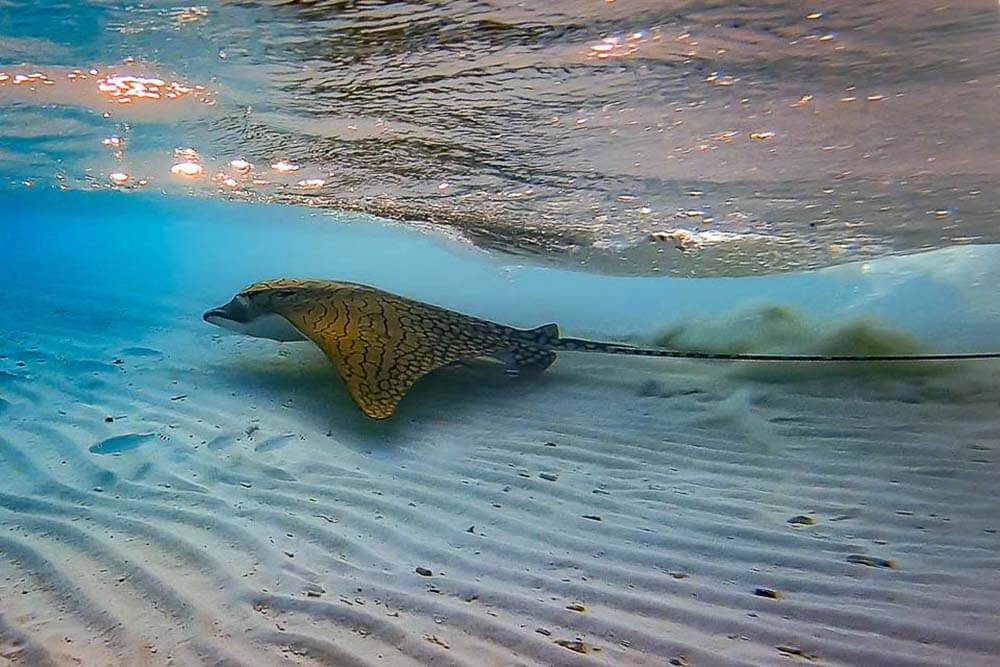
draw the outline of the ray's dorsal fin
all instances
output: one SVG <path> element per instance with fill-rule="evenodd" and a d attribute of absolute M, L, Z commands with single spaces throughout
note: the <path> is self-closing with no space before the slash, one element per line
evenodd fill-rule
<path fill-rule="evenodd" d="M 390 418 L 405 395 L 420 378 L 436 369 L 467 358 L 491 355 L 511 344 L 504 327 L 363 286 L 341 284 L 321 297 L 284 303 L 277 311 L 322 350 L 340 374 L 352 398 L 367 416 L 379 420 Z"/>

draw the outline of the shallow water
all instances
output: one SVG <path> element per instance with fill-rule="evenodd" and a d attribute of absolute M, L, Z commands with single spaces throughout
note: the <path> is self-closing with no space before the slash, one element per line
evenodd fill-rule
<path fill-rule="evenodd" d="M 517 262 L 390 223 L 281 206 L 186 200 L 159 194 L 33 192 L 6 196 L 3 330 L 0 334 L 0 458 L 6 472 L 0 493 L 0 655 L 16 664 L 651 664 L 765 664 L 801 654 L 835 664 L 989 664 L 997 651 L 995 457 L 997 391 L 993 363 L 854 368 L 713 365 L 566 354 L 540 380 L 511 379 L 489 364 L 440 371 L 418 385 L 389 423 L 362 418 L 317 349 L 227 335 L 199 320 L 199 314 L 252 280 L 271 275 L 325 276 L 370 282 L 408 295 L 524 327 L 556 319 L 567 333 L 722 350 L 886 351 L 987 349 L 1000 325 L 996 246 L 968 247 L 799 274 L 737 279 L 616 278 Z"/>
<path fill-rule="evenodd" d="M 777 2 L 450 3 L 219 2 L 202 5 L 0 1 L 0 162 L 0 665 L 765 665 L 789 662 L 856 665 L 991 665 L 1000 653 L 1000 566 L 996 501 L 999 362 L 801 365 L 703 362 L 565 353 L 542 376 L 513 378 L 486 360 L 440 369 L 417 384 L 389 422 L 364 418 L 317 347 L 237 336 L 203 322 L 200 315 L 254 281 L 281 276 L 355 281 L 520 328 L 557 322 L 564 335 L 690 350 L 823 354 L 995 351 L 1000 330 L 1000 245 L 995 230 L 998 5 L 980 2 L 844 2 L 828 7 Z"/>

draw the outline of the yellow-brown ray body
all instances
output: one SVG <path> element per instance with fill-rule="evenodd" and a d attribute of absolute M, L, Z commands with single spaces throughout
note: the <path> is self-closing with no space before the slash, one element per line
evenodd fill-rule
<path fill-rule="evenodd" d="M 576 351 L 672 358 L 782 362 L 902 362 L 1000 358 L 1000 352 L 851 355 L 814 355 L 735 353 L 661 349 L 560 337 L 555 323 L 526 331 L 487 321 L 355 283 L 313 280 L 282 279 L 255 283 L 235 296 L 227 305 L 205 312 L 206 321 L 247 334 L 281 341 L 310 340 L 319 346 L 340 374 L 352 398 L 366 415 L 376 420 L 390 418 L 405 395 L 419 379 L 437 368 L 474 357 L 495 357 L 506 363 L 511 372 L 546 369 L 555 359 L 557 351 Z"/>
<path fill-rule="evenodd" d="M 536 330 L 525 331 L 479 319 L 354 283 L 281 279 L 256 283 L 241 293 L 262 308 L 281 315 L 322 350 L 340 374 L 350 395 L 365 414 L 374 419 L 385 419 L 392 416 L 398 404 L 416 381 L 433 370 L 464 359 L 488 356 L 508 356 L 520 367 L 547 366 L 556 356 L 532 345 L 534 337 L 559 337 L 553 324 Z"/>

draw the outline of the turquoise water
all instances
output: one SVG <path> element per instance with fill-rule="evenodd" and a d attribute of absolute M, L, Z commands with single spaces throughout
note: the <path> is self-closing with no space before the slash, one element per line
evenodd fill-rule
<path fill-rule="evenodd" d="M 998 6 L 979 2 L 843 2 L 823 8 L 784 2 L 433 3 L 223 2 L 0 2 L 0 665 L 768 665 L 792 662 L 855 665 L 992 665 L 1000 655 L 1000 548 L 997 517 L 998 361 L 880 364 L 758 364 L 565 353 L 542 376 L 508 377 L 497 364 L 475 359 L 437 370 L 416 384 L 390 421 L 365 418 L 317 346 L 242 337 L 204 322 L 201 315 L 256 281 L 286 277 L 352 281 L 522 329 L 557 322 L 563 335 L 642 346 L 729 353 L 901 354 L 1000 351 L 1000 236 L 996 234 Z"/>
<path fill-rule="evenodd" d="M 3 279 L 13 292 L 53 299 L 62 290 L 87 292 L 94 298 L 121 299 L 152 325 L 167 326 L 158 312 L 162 306 L 187 309 L 192 317 L 255 281 L 277 277 L 320 278 L 360 282 L 471 314 L 528 328 L 556 320 L 567 333 L 609 339 L 649 340 L 680 325 L 715 317 L 754 319 L 754 312 L 783 306 L 819 327 L 819 334 L 857 319 L 914 336 L 930 351 L 990 351 L 996 335 L 1000 304 L 993 292 L 997 247 L 977 246 L 841 267 L 825 271 L 758 278 L 706 279 L 621 278 L 551 268 L 490 253 L 387 222 L 350 214 L 331 216 L 292 207 L 190 201 L 150 194 L 72 194 L 53 191 L 7 195 L 4 244 L 14 250 L 3 268 Z M 727 335 L 723 319 L 712 328 L 705 322 L 700 334 L 714 343 Z M 760 350 L 782 351 L 763 339 L 752 342 Z"/>
<path fill-rule="evenodd" d="M 282 664 L 290 651 L 317 664 L 483 664 L 586 664 L 585 660 L 643 664 L 681 656 L 709 664 L 769 664 L 795 650 L 849 664 L 927 664 L 960 656 L 970 664 L 988 664 L 996 649 L 995 543 L 992 456 L 997 395 L 991 364 L 856 368 L 749 367 L 566 354 L 540 379 L 511 379 L 489 366 L 442 370 L 420 382 L 391 421 L 377 424 L 360 415 L 325 359 L 307 344 L 280 344 L 227 334 L 201 321 L 200 314 L 252 281 L 278 275 L 364 281 L 406 295 L 526 328 L 554 320 L 569 334 L 653 344 L 664 339 L 696 349 L 829 352 L 990 349 L 1000 322 L 995 292 L 996 246 L 966 247 L 800 274 L 732 279 L 623 278 L 541 266 L 353 213 L 333 216 L 298 207 L 193 200 L 164 195 L 33 190 L 5 196 L 4 328 L 0 340 L 0 459 L 6 472 L 0 493 L 0 645 L 16 664 Z M 747 636 L 741 644 L 702 645 L 718 633 Z"/>

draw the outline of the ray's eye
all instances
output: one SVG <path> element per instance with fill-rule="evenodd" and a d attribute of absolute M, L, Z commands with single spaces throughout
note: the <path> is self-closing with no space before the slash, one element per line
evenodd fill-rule
<path fill-rule="evenodd" d="M 286 298 L 294 295 L 296 291 L 289 289 L 282 289 L 275 291 L 274 295 L 280 298 Z"/>

